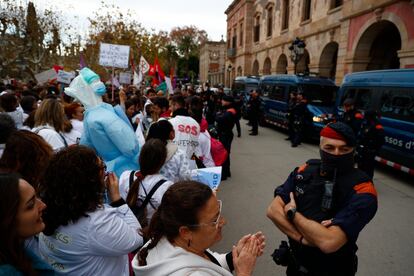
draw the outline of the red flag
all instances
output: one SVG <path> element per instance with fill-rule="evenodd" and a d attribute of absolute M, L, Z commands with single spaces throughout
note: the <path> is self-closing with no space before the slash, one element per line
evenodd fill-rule
<path fill-rule="evenodd" d="M 158 80 L 159 82 L 163 82 L 165 79 L 165 75 L 161 68 L 161 67 L 158 61 L 158 57 L 156 55 L 155 59 L 154 64 L 156 74 L 158 74 Z"/>

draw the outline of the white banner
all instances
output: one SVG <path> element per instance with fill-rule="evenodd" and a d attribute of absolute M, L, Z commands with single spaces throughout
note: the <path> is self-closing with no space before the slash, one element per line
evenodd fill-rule
<path fill-rule="evenodd" d="M 140 61 L 139 67 L 139 71 L 140 71 L 144 74 L 148 72 L 150 68 L 150 65 L 143 56 L 141 56 Z"/>
<path fill-rule="evenodd" d="M 172 80 L 168 77 L 165 77 L 165 81 L 170 95 L 173 95 L 174 93 L 173 87 L 171 81 Z"/>
<path fill-rule="evenodd" d="M 54 69 L 51 69 L 44 71 L 35 75 L 36 81 L 37 79 L 38 84 L 43 84 L 49 81 L 57 78 L 57 74 L 55 70 Z"/>
<path fill-rule="evenodd" d="M 126 73 L 127 72 L 123 73 L 120 73 L 119 78 L 119 82 L 122 84 L 128 84 L 128 86 L 131 82 L 131 73 Z"/>
<path fill-rule="evenodd" d="M 70 84 L 71 81 L 74 77 L 74 73 L 72 72 L 66 72 L 60 69 L 57 75 L 57 82 L 68 84 Z"/>
<path fill-rule="evenodd" d="M 129 62 L 129 56 L 130 46 L 102 43 L 100 45 L 100 49 L 99 64 L 103 66 L 111 67 L 124 68 L 128 68 Z"/>

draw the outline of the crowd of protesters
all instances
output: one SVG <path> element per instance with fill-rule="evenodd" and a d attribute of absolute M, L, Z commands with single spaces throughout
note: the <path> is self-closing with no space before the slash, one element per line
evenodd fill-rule
<path fill-rule="evenodd" d="M 0 275 L 134 275 L 209 275 L 252 275 L 257 257 L 263 254 L 265 239 L 261 232 L 249 234 L 241 238 L 227 254 L 219 254 L 208 249 L 221 240 L 221 231 L 226 222 L 221 213 L 222 203 L 208 186 L 191 180 L 191 170 L 222 165 L 222 181 L 231 176 L 230 159 L 233 129 L 240 119 L 239 111 L 232 97 L 220 90 L 217 94 L 208 88 L 198 94 L 191 86 L 178 88 L 172 93 L 157 91 L 150 87 L 138 89 L 133 86 L 113 90 L 108 86 L 103 102 L 122 107 L 140 145 L 140 156 L 136 161 L 140 169 L 136 171 L 126 170 L 118 176 L 113 172 L 108 172 L 102 157 L 92 149 L 79 144 L 85 129 L 83 123 L 84 106 L 65 94 L 59 84 L 40 86 L 30 83 L 0 86 L 0 192 L 4 198 L 0 202 Z"/>

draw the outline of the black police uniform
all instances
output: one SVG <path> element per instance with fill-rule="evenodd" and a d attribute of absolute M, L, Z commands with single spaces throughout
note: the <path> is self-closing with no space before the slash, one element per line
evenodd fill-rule
<path fill-rule="evenodd" d="M 216 118 L 216 124 L 219 141 L 223 144 L 228 153 L 228 157 L 226 161 L 222 165 L 222 180 L 225 180 L 226 178 L 231 176 L 230 167 L 230 158 L 231 146 L 234 135 L 233 134 L 233 130 L 235 123 L 237 119 L 237 114 L 235 109 L 230 106 L 223 112 L 217 113 Z"/>
<path fill-rule="evenodd" d="M 287 112 L 286 117 L 288 121 L 287 128 L 288 126 L 288 137 L 285 139 L 288 140 L 292 140 L 292 139 L 294 135 L 293 126 L 294 128 L 294 123 L 293 110 L 296 105 L 296 98 L 292 98 L 294 99 L 289 99 L 288 107 L 288 111 Z"/>
<path fill-rule="evenodd" d="M 314 276 L 350 276 L 355 274 L 357 268 L 356 243 L 359 233 L 375 214 L 377 209 L 377 200 L 375 188 L 367 175 L 358 169 L 352 168 L 336 175 L 336 179 L 331 175 L 322 177 L 320 168 L 321 160 L 309 160 L 305 166 L 296 169 L 291 173 L 286 182 L 275 190 L 275 196 L 280 196 L 286 204 L 290 202 L 289 193 L 294 192 L 298 212 L 307 218 L 319 222 L 332 219 L 332 224 L 340 227 L 345 233 L 348 239 L 347 243 L 334 253 L 326 254 L 316 247 L 305 246 L 289 238 L 291 250 L 287 272 L 287 276 L 297 276 L 301 275 Z M 324 199 L 326 181 L 335 182 L 331 199 L 332 203 L 331 209 L 325 210 L 321 206 Z"/>
<path fill-rule="evenodd" d="M 291 114 L 293 122 L 293 126 L 292 130 L 293 136 L 291 140 L 292 147 L 295 147 L 301 143 L 303 137 L 303 133 L 305 129 L 305 126 L 308 113 L 306 100 L 305 100 L 298 102 L 294 107 Z"/>
<path fill-rule="evenodd" d="M 358 111 L 354 109 L 352 109 L 347 112 L 342 113 L 344 114 L 337 120 L 344 123 L 351 127 L 355 135 L 358 135 L 359 130 L 360 130 L 363 117 L 361 113 Z"/>
<path fill-rule="evenodd" d="M 369 176 L 373 179 L 375 162 L 375 157 L 384 143 L 384 131 L 382 125 L 376 120 L 370 120 L 364 119 L 362 123 L 361 128 L 358 134 L 357 159 L 358 168 L 363 171 Z"/>
<path fill-rule="evenodd" d="M 252 127 L 251 132 L 252 135 L 257 135 L 258 133 L 258 127 L 260 112 L 260 99 L 258 95 L 256 98 L 250 97 L 248 105 L 248 114 L 250 121 Z"/>

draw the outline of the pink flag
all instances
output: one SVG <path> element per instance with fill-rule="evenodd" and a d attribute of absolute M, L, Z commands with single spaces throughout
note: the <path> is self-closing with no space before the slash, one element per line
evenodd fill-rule
<path fill-rule="evenodd" d="M 84 59 L 83 53 L 80 53 L 80 59 L 79 66 L 80 64 L 80 69 L 84 69 L 82 68 L 87 67 L 86 63 Z"/>

